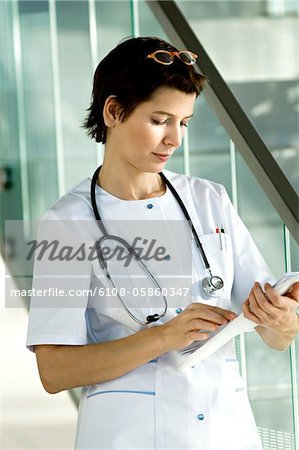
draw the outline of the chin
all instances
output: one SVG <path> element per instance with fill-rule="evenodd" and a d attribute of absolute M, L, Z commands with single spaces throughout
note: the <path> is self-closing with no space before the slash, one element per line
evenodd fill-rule
<path fill-rule="evenodd" d="M 134 165 L 137 170 L 144 173 L 151 173 L 156 174 L 164 170 L 165 166 L 166 165 L 168 161 L 163 162 L 155 161 L 156 162 L 150 161 L 141 161 Z"/>
<path fill-rule="evenodd" d="M 153 167 L 149 167 L 144 171 L 147 173 L 158 173 L 164 170 L 166 163 L 157 163 L 159 164 L 150 165 Z"/>

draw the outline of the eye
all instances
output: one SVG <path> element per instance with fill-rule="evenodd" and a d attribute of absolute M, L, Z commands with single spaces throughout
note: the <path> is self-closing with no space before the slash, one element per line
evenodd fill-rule
<path fill-rule="evenodd" d="M 188 124 L 186 123 L 181 123 L 181 126 L 183 126 L 187 128 L 188 128 Z"/>
<path fill-rule="evenodd" d="M 154 119 L 152 119 L 153 124 L 158 125 L 166 125 L 168 122 L 168 120 L 163 121 L 159 121 Z"/>

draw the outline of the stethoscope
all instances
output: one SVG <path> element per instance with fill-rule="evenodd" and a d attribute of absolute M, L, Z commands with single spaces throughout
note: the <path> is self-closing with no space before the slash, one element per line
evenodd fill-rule
<path fill-rule="evenodd" d="M 97 255 L 101 266 L 110 284 L 115 291 L 123 307 L 131 318 L 140 325 L 146 326 L 161 319 L 166 314 L 168 307 L 167 300 L 157 279 L 149 270 L 133 247 L 124 239 L 116 235 L 112 235 L 108 233 L 99 214 L 96 202 L 95 194 L 96 190 L 96 184 L 101 167 L 100 165 L 95 171 L 92 178 L 90 196 L 91 194 L 91 203 L 95 217 L 103 235 L 97 242 Z M 102 250 L 102 245 L 107 240 L 113 240 L 124 246 L 132 257 L 138 262 L 144 271 L 150 278 L 155 286 L 159 289 L 164 302 L 164 309 L 162 313 L 157 313 L 147 316 L 146 321 L 140 320 L 129 310 L 118 291 L 108 270 L 106 259 Z M 190 227 L 197 246 L 199 250 L 206 269 L 209 275 L 202 279 L 202 290 L 207 296 L 216 297 L 220 296 L 224 286 L 223 279 L 219 276 L 212 275 L 211 267 L 188 212 L 182 200 L 174 187 L 161 171 L 160 176 L 172 193 L 179 204 Z"/>

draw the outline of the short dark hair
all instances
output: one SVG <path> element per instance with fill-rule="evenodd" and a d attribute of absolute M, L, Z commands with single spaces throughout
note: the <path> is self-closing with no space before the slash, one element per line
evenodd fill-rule
<path fill-rule="evenodd" d="M 98 65 L 94 75 L 92 96 L 88 114 L 82 126 L 87 129 L 87 134 L 97 142 L 101 142 L 105 144 L 107 128 L 103 118 L 103 107 L 108 96 L 115 95 L 121 107 L 120 120 L 124 121 L 131 114 L 138 104 L 149 100 L 157 89 L 164 87 L 170 87 L 186 93 L 196 93 L 197 97 L 203 89 L 203 84 L 206 78 L 202 75 L 196 72 L 193 66 L 184 64 L 180 59 L 175 57 L 173 64 L 169 65 L 159 64 L 152 59 L 146 58 L 148 54 L 160 49 L 171 51 L 178 51 L 173 45 L 161 39 L 154 37 L 140 37 L 136 38 L 129 38 L 117 45 Z"/>

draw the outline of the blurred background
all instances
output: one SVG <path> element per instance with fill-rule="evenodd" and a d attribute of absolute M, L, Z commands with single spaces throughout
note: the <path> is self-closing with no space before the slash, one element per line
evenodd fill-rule
<path fill-rule="evenodd" d="M 153 11 L 150 2 L 139 0 L 106 1 L 98 0 L 0 0 L 0 245 L 2 257 L 1 264 L 1 279 L 8 278 L 11 270 L 17 263 L 14 254 L 14 243 L 5 237 L 5 220 L 35 220 L 68 189 L 92 173 L 103 157 L 103 148 L 88 139 L 81 127 L 90 100 L 93 72 L 99 61 L 126 36 L 156 36 L 172 41 Z M 299 190 L 299 126 L 298 2 L 289 0 L 199 1 L 175 1 L 200 42 L 297 194 Z M 166 167 L 171 170 L 210 179 L 224 184 L 235 205 L 276 277 L 280 277 L 286 270 L 299 270 L 298 246 L 234 143 L 206 96 L 202 95 L 197 101 L 195 113 L 184 143 Z M 21 298 L 14 309 L 5 304 L 4 281 L 1 285 L 1 449 L 28 449 L 73 448 L 79 390 L 51 396 L 44 391 L 40 383 L 34 355 L 25 349 L 28 299 Z M 236 339 L 242 374 L 245 379 L 264 449 L 299 450 L 298 387 L 298 338 L 290 349 L 280 352 L 269 350 L 253 332 Z M 14 279 L 17 287 L 21 281 Z"/>

